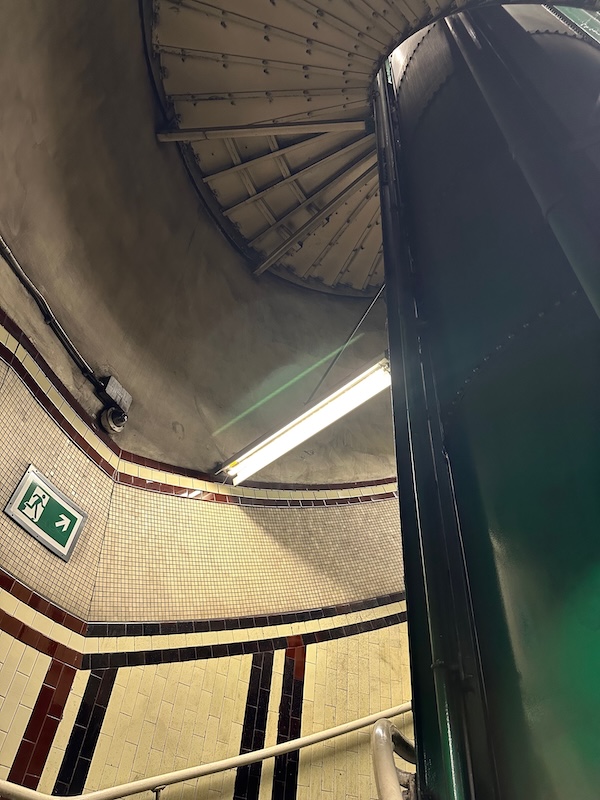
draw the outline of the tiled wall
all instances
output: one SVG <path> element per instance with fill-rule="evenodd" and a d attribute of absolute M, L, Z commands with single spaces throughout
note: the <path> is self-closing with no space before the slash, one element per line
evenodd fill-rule
<path fill-rule="evenodd" d="M 0 777 L 7 778 L 32 713 L 34 705 L 42 687 L 51 661 L 50 657 L 21 642 L 2 631 L 0 635 L 0 654 L 2 665 L 0 676 Z"/>
<path fill-rule="evenodd" d="M 400 591 L 403 587 L 397 503 L 392 484 L 303 490 L 221 486 L 202 478 L 139 464 L 121 452 L 95 428 L 35 354 L 33 346 L 5 320 L 0 330 L 0 357 L 11 362 L 0 387 L 0 505 L 4 505 L 30 462 L 89 513 L 88 521 L 68 563 L 60 561 L 6 516 L 0 514 L 0 562 L 9 573 L 74 615 L 98 621 L 172 620 L 259 615 L 339 604 Z"/>
<path fill-rule="evenodd" d="M 53 794 L 72 794 L 259 749 L 409 700 L 405 613 L 397 508 L 394 483 L 314 488 L 223 487 L 200 475 L 148 461 L 120 451 L 88 419 L 14 325 L 0 311 L 0 505 L 4 506 L 30 462 L 89 513 L 88 521 L 68 564 L 53 555 L 0 513 L 0 777 Z M 165 791 L 169 799 L 271 800 L 322 797 L 362 800 L 375 797 L 368 751 L 368 734 L 364 733 Z"/>
<path fill-rule="evenodd" d="M 7 516 L 0 514 L 0 564 L 7 570 L 44 595 L 59 601 L 62 606 L 77 615 L 88 617 L 97 569 L 107 522 L 113 483 L 61 430 L 40 406 L 15 373 L 10 369 L 0 390 L 0 505 L 3 509 L 27 467 L 32 462 L 66 494 L 87 510 L 90 516 L 69 563 L 60 563 L 58 558 L 25 533 Z"/>
<path fill-rule="evenodd" d="M 395 500 L 374 504 L 302 509 L 246 507 L 195 502 L 115 485 L 91 609 L 91 618 L 98 620 L 147 619 L 173 619 L 273 613 L 340 603 L 403 589 L 398 540 L 397 511 Z"/>
<path fill-rule="evenodd" d="M 319 618 L 244 629 L 243 642 L 230 629 L 189 634 L 188 643 L 202 637 L 202 647 L 171 647 L 182 634 L 131 635 L 131 625 L 116 626 L 113 636 L 94 636 L 93 624 L 77 634 L 60 622 L 53 622 L 48 636 L 29 637 L 45 614 L 32 613 L 29 626 L 21 621 L 32 606 L 3 590 L 0 598 L 3 609 L 0 619 L 0 682 L 1 694 L 0 777 L 54 794 L 75 794 L 232 756 L 288 740 L 399 704 L 410 698 L 404 599 L 387 597 L 340 615 L 324 608 Z M 167 789 L 170 800 L 186 797 L 258 800 L 300 797 L 375 798 L 366 731 L 266 762 Z"/>
<path fill-rule="evenodd" d="M 368 715 L 378 710 L 394 707 L 409 700 L 411 696 L 408 645 L 405 630 L 389 627 L 368 633 L 309 646 L 307 650 L 302 727 L 303 736 Z M 298 779 L 298 800 L 311 800 L 314 796 L 324 800 L 333 800 L 341 797 L 366 799 L 375 798 L 369 741 L 370 730 L 366 729 L 315 746 L 301 752 Z M 407 737 L 412 737 L 412 716 L 408 714 L 393 721 Z M 399 761 L 399 765 L 408 770 L 415 768 Z"/>

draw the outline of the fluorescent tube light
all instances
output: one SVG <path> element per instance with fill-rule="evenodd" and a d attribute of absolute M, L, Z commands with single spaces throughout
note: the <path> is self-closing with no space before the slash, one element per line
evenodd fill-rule
<path fill-rule="evenodd" d="M 365 402 L 391 385 L 388 359 L 384 358 L 375 365 L 368 369 L 275 433 L 266 437 L 239 454 L 220 469 L 233 479 L 233 484 L 237 485 L 260 470 Z"/>

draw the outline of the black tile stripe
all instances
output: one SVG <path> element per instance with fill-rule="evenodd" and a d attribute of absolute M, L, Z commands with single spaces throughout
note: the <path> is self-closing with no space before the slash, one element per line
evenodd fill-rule
<path fill-rule="evenodd" d="M 272 676 L 274 652 L 268 652 L 256 653 L 253 657 L 240 749 L 240 754 L 244 754 L 264 747 L 265 741 L 267 718 Z M 258 800 L 262 767 L 262 761 L 237 769 L 233 800 Z"/>
<path fill-rule="evenodd" d="M 288 647 L 286 636 L 252 641 L 212 645 L 193 646 L 143 651 L 125 651 L 109 653 L 83 654 L 82 668 L 95 670 L 139 665 L 167 663 L 195 660 L 202 660 L 220 657 L 241 655 L 278 650 Z M 406 612 L 401 612 L 372 620 L 299 635 L 304 646 L 311 644 L 345 637 L 396 625 L 406 621 Z"/>
<path fill-rule="evenodd" d="M 67 795 L 80 794 L 83 790 L 89 770 L 117 673 L 117 669 L 95 669 L 91 672 L 57 778 L 53 791 L 54 795 Z"/>
<path fill-rule="evenodd" d="M 103 623 L 89 623 L 86 635 L 92 637 L 110 637 L 212 632 L 224 630 L 233 630 L 310 621 L 366 610 L 405 600 L 405 592 L 389 594 L 327 607 L 276 614 L 229 618 L 219 618 L 204 620 L 186 620 L 182 621 L 123 623 L 119 622 Z"/>
<path fill-rule="evenodd" d="M 282 694 L 279 712 L 277 744 L 301 737 L 301 719 L 304 683 L 304 670 L 305 650 L 304 646 L 289 648 L 286 652 L 283 679 Z M 274 774 L 272 792 L 272 800 L 295 800 L 297 792 L 297 786 L 299 763 L 299 750 L 275 757 Z"/>

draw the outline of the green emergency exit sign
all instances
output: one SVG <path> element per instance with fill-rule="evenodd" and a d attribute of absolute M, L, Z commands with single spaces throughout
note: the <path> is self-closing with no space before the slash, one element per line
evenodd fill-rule
<path fill-rule="evenodd" d="M 79 535 L 87 519 L 87 514 L 72 502 L 32 465 L 30 465 L 5 508 L 5 513 L 50 550 L 67 562 Z"/>

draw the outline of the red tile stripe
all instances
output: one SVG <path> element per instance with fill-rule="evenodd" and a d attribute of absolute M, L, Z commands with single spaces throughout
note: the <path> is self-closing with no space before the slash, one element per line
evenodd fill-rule
<path fill-rule="evenodd" d="M 352 503 L 391 499 L 397 496 L 397 492 L 388 492 L 370 495 L 360 495 L 360 489 L 394 483 L 395 477 L 345 483 L 317 484 L 295 484 L 248 482 L 248 488 L 273 489 L 284 491 L 316 491 L 346 489 L 357 489 L 356 497 L 296 500 L 256 498 L 185 489 L 171 484 L 145 480 L 116 470 L 82 437 L 53 404 L 15 355 L 4 346 L 0 344 L 0 356 L 20 377 L 40 403 L 75 444 L 110 477 L 119 483 L 162 493 L 213 502 L 244 505 L 288 507 L 306 507 L 344 505 Z M 124 461 L 173 474 L 210 482 L 214 482 L 215 477 L 197 470 L 182 468 L 138 455 L 122 449 L 99 428 L 95 420 L 88 414 L 55 374 L 33 344 L 13 320 L 0 307 L 0 322 L 32 358 L 57 391 L 85 423 L 104 443 L 114 454 Z"/>
<path fill-rule="evenodd" d="M 0 609 L 0 629 L 19 641 L 52 658 L 63 665 L 71 667 L 80 668 L 82 663 L 82 654 L 66 646 L 51 639 Z"/>
<path fill-rule="evenodd" d="M 55 658 L 51 662 L 31 715 L 30 719 L 8 776 L 8 781 L 22 785 L 36 790 L 59 724 L 62 718 L 66 701 L 71 689 L 76 669 Z"/>
<path fill-rule="evenodd" d="M 295 680 L 303 680 L 305 671 L 305 667 L 306 651 L 302 635 L 287 636 L 286 658 L 291 658 L 294 662 L 293 676 Z"/>
<path fill-rule="evenodd" d="M 0 569 L 0 587 L 25 604 L 61 625 L 78 634 L 86 635 L 88 626 L 87 622 L 67 612 L 27 587 L 4 570 Z"/>

